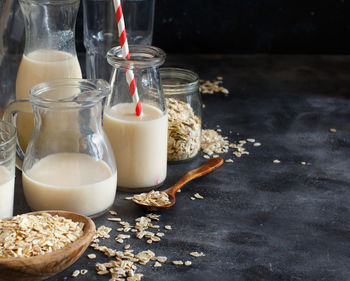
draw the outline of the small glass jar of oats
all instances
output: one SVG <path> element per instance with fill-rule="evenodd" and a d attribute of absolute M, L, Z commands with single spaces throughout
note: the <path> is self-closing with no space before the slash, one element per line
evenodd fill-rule
<path fill-rule="evenodd" d="M 162 87 L 166 101 L 168 113 L 168 147 L 167 156 L 168 162 L 173 162 L 189 160 L 195 157 L 198 153 L 200 149 L 201 134 L 202 120 L 201 122 L 202 104 L 199 89 L 199 78 L 197 74 L 187 69 L 165 67 L 159 69 Z"/>

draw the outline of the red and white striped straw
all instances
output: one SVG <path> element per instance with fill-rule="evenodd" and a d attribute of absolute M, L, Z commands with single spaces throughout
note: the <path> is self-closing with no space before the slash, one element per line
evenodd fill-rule
<path fill-rule="evenodd" d="M 127 39 L 124 20 L 123 15 L 122 8 L 120 0 L 113 0 L 116 17 L 117 21 L 119 37 L 122 51 L 122 54 L 123 58 L 130 59 L 130 57 Z M 126 69 L 126 79 L 130 89 L 130 93 L 136 106 L 136 107 L 135 111 L 137 116 L 142 116 L 142 111 L 141 104 L 138 93 L 135 81 L 134 72 L 130 69 Z"/>

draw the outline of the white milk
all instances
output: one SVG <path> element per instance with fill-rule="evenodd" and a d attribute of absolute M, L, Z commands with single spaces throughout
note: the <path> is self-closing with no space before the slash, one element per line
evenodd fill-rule
<path fill-rule="evenodd" d="M 63 78 L 82 78 L 82 75 L 79 63 L 77 57 L 63 51 L 44 49 L 39 49 L 32 52 L 27 55 L 23 55 L 17 74 L 16 85 L 16 99 L 29 99 L 29 90 L 35 85 L 49 80 Z M 30 139 L 33 128 L 33 115 L 28 113 L 19 113 L 17 120 L 17 135 L 22 148 L 25 150 Z"/>
<path fill-rule="evenodd" d="M 86 154 L 76 153 L 58 153 L 47 156 L 38 162 L 29 170 L 22 173 L 23 188 L 26 199 L 30 207 L 35 210 L 45 210 L 54 209 L 70 211 L 80 213 L 86 215 L 95 215 L 104 211 L 110 207 L 114 201 L 116 192 L 117 176 L 115 172 L 113 175 L 108 165 L 103 161 L 97 160 Z"/>
<path fill-rule="evenodd" d="M 123 103 L 106 109 L 104 114 L 103 127 L 111 143 L 115 156 L 118 172 L 118 186 L 126 189 L 147 188 L 161 184 L 166 179 L 167 159 L 167 115 L 162 113 L 160 110 L 153 106 L 143 103 L 142 108 L 143 114 L 142 118 L 136 116 L 134 104 Z"/>
<path fill-rule="evenodd" d="M 13 216 L 14 191 L 14 186 L 15 178 L 11 174 L 6 168 L 0 166 L 0 219 L 9 217 Z"/>

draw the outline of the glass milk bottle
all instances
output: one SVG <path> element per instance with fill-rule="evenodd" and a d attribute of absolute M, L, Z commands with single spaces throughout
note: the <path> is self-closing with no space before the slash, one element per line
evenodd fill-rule
<path fill-rule="evenodd" d="M 25 23 L 25 47 L 23 56 L 17 73 L 16 86 L 16 99 L 29 99 L 29 90 L 36 84 L 46 81 L 59 78 L 82 78 L 81 69 L 77 57 L 75 46 L 75 24 L 80 0 L 19 0 Z M 32 114 L 22 113 L 18 117 L 17 122 L 18 140 L 25 151 L 33 129 L 33 118 Z"/>
<path fill-rule="evenodd" d="M 123 191 L 136 192 L 153 189 L 161 185 L 165 181 L 167 170 L 167 113 L 159 76 L 158 67 L 165 61 L 165 53 L 158 48 L 150 46 L 133 45 L 129 47 L 130 59 L 123 59 L 121 47 L 112 48 L 107 54 L 107 61 L 114 67 L 111 76 L 112 95 L 107 98 L 104 112 L 103 127 L 111 143 L 115 156 L 118 169 L 118 189 Z M 137 91 L 141 102 L 142 116 L 136 116 L 135 107 L 126 78 L 126 69 L 131 69 L 134 73 Z"/>

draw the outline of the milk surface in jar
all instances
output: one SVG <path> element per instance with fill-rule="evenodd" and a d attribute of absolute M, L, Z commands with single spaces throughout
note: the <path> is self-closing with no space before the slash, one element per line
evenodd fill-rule
<path fill-rule="evenodd" d="M 117 180 L 117 174 L 112 172 L 108 165 L 104 161 L 96 159 L 86 154 L 80 153 L 56 153 L 45 157 L 40 160 L 30 169 L 22 174 L 23 187 L 25 196 L 28 203 L 34 210 L 43 210 L 52 209 L 65 210 L 80 213 L 88 216 L 102 212 L 112 205 L 115 197 Z"/>
<path fill-rule="evenodd" d="M 13 213 L 14 188 L 14 183 L 15 179 L 8 170 L 4 167 L 0 167 L 0 219 L 3 218 L 11 217 Z"/>
<path fill-rule="evenodd" d="M 167 115 L 154 106 L 142 102 L 142 109 L 143 117 L 136 116 L 134 112 L 135 105 L 131 103 L 122 103 L 105 109 L 103 123 L 103 127 L 109 139 L 114 152 L 118 171 L 118 186 L 130 189 L 144 187 L 144 188 L 156 186 L 164 181 L 166 177 L 167 147 Z"/>
<path fill-rule="evenodd" d="M 69 53 L 62 51 L 47 49 L 40 49 L 30 53 L 27 55 L 24 54 L 17 74 L 16 85 L 16 99 L 29 99 L 29 90 L 36 84 L 54 79 L 63 78 L 82 78 L 81 69 L 77 57 L 72 55 Z M 21 146 L 25 151 L 32 133 L 33 127 L 33 115 L 30 113 L 22 113 L 18 114 L 17 121 L 18 138 Z"/>

